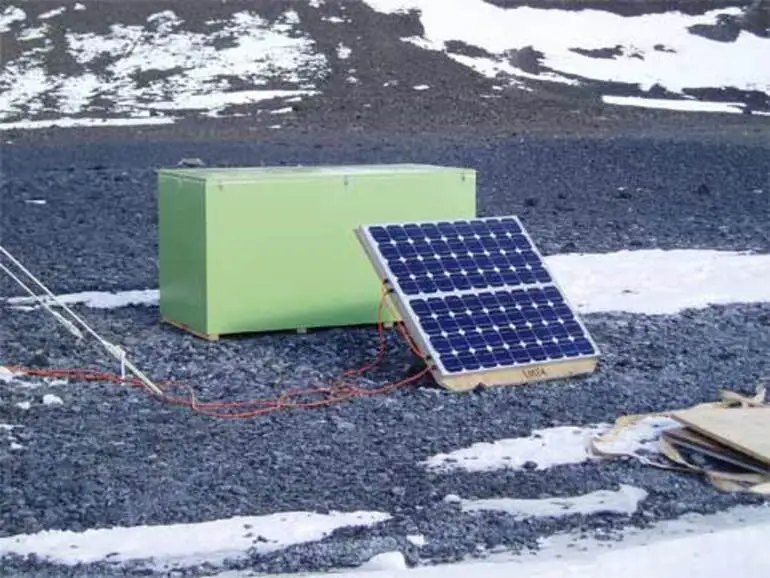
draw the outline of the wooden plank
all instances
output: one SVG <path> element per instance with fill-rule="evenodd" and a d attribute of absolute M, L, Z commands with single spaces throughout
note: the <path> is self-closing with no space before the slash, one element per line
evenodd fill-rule
<path fill-rule="evenodd" d="M 733 408 L 725 409 L 713 408 L 695 409 L 673 412 L 672 418 L 703 435 L 713 439 L 731 448 L 754 458 L 766 464 L 770 464 L 770 406 L 755 408 Z"/>
<path fill-rule="evenodd" d="M 582 359 L 573 359 L 561 360 L 519 368 L 513 367 L 490 371 L 473 373 L 454 376 L 443 376 L 434 371 L 434 376 L 437 382 L 450 391 L 459 392 L 469 391 L 480 386 L 487 388 L 502 386 L 515 386 L 550 380 L 562 379 L 594 373 L 599 361 L 595 358 L 584 358 Z"/>
<path fill-rule="evenodd" d="M 165 318 L 163 318 L 162 321 L 180 330 L 195 336 L 196 337 L 209 341 L 218 341 L 220 337 L 218 334 L 205 334 L 197 331 L 190 328 L 184 324 Z"/>

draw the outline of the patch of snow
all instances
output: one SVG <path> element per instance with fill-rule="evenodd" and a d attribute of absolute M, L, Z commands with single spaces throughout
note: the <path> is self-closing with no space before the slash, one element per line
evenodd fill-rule
<path fill-rule="evenodd" d="M 128 306 L 157 305 L 159 301 L 159 290 L 132 290 L 115 293 L 93 291 L 58 295 L 57 301 L 66 305 L 72 305 L 81 304 L 91 308 L 100 309 L 110 309 Z M 9 305 L 37 305 L 37 300 L 31 297 L 15 297 L 6 300 Z M 52 306 L 58 304 L 53 299 L 46 299 L 47 303 Z"/>
<path fill-rule="evenodd" d="M 430 87 L 429 85 L 421 84 L 422 85 L 417 85 L 412 88 L 417 91 L 422 91 L 430 89 Z"/>
<path fill-rule="evenodd" d="M 86 7 L 81 3 L 76 3 L 73 8 L 76 11 L 81 11 L 86 9 Z"/>
<path fill-rule="evenodd" d="M 544 470 L 558 466 L 582 463 L 596 459 L 591 449 L 591 441 L 596 437 L 609 431 L 613 425 L 606 423 L 582 427 L 564 426 L 534 430 L 528 437 L 502 439 L 492 442 L 482 442 L 447 453 L 440 453 L 423 462 L 427 469 L 443 471 L 461 470 L 471 472 L 493 471 L 502 469 L 521 470 L 525 469 Z M 657 453 L 657 443 L 661 431 L 678 425 L 675 420 L 661 417 L 646 417 L 626 429 L 610 443 L 602 443 L 602 449 L 615 453 L 641 457 Z"/>
<path fill-rule="evenodd" d="M 323 20 L 332 23 L 342 23 L 346 22 L 346 20 L 342 18 L 335 16 L 331 16 L 329 17 L 325 17 L 321 19 Z"/>
<path fill-rule="evenodd" d="M 588 515 L 606 513 L 630 515 L 636 512 L 641 501 L 647 497 L 647 492 L 640 488 L 628 485 L 621 485 L 617 491 L 601 490 L 577 496 L 536 499 L 524 499 L 504 498 L 469 500 L 460 500 L 460 506 L 464 512 L 493 511 L 504 512 L 518 518 L 530 518 L 561 517 L 576 514 Z"/>
<path fill-rule="evenodd" d="M 151 559 L 157 564 L 179 564 L 220 563 L 224 560 L 245 557 L 249 550 L 264 553 L 280 550 L 295 544 L 319 541 L 336 529 L 351 526 L 356 527 L 371 526 L 391 518 L 387 513 L 357 511 L 348 513 L 334 512 L 323 514 L 304 512 L 289 512 L 250 517 L 243 516 L 200 523 L 94 529 L 78 532 L 53 530 L 23 535 L 14 535 L 0 538 L 0 555 L 16 554 L 21 556 L 34 555 L 40 558 L 68 565 L 101 561 L 120 562 Z"/>
<path fill-rule="evenodd" d="M 60 111 L 66 115 L 74 115 L 87 108 L 90 101 L 101 88 L 101 80 L 94 73 L 85 73 L 75 77 L 65 77 L 60 79 L 56 91 L 57 97 L 61 104 Z M 130 125 L 133 119 L 86 119 L 78 118 L 72 120 L 79 123 L 84 121 L 89 123 L 96 122 L 118 126 Z M 137 124 L 170 124 L 174 119 L 154 118 L 149 122 L 137 122 L 141 119 L 136 119 Z M 141 115 L 147 121 L 150 115 Z M 68 120 L 66 116 L 60 120 Z M 79 126 L 87 126 L 82 124 Z"/>
<path fill-rule="evenodd" d="M 770 255 L 703 250 L 641 250 L 596 254 L 565 254 L 546 257 L 546 261 L 574 306 L 583 313 L 611 312 L 626 312 L 644 314 L 675 314 L 687 309 L 739 303 L 757 303 L 770 301 Z"/>
<path fill-rule="evenodd" d="M 640 250 L 593 254 L 559 254 L 545 257 L 545 261 L 575 307 L 583 313 L 626 312 L 651 315 L 660 314 L 675 314 L 687 309 L 739 303 L 757 303 L 770 302 L 770 255 L 704 250 Z M 81 304 L 95 308 L 113 308 L 131 305 L 158 305 L 159 291 L 150 289 L 112 293 L 95 291 L 58 296 L 65 304 Z M 8 304 L 20 307 L 30 307 L 36 305 L 31 297 L 15 297 L 7 300 Z M 280 124 L 270 128 L 281 128 Z"/>
<path fill-rule="evenodd" d="M 406 538 L 409 542 L 418 547 L 422 547 L 426 545 L 427 541 L 423 535 L 407 535 Z"/>
<path fill-rule="evenodd" d="M 25 410 L 29 410 L 31 407 L 31 402 L 27 401 L 23 401 L 25 402 L 20 402 L 16 403 L 16 406 L 20 409 Z"/>
<path fill-rule="evenodd" d="M 631 106 L 645 108 L 670 110 L 677 111 L 700 112 L 714 112 L 738 114 L 742 113 L 744 104 L 740 103 L 702 101 L 694 99 L 659 99 L 640 97 L 612 96 L 603 96 L 602 101 L 610 105 Z"/>
<path fill-rule="evenodd" d="M 53 394 L 45 394 L 42 399 L 42 403 L 47 406 L 56 405 L 61 405 L 65 402 L 58 396 Z"/>
<path fill-rule="evenodd" d="M 294 28 L 300 19 L 295 11 L 288 11 L 276 22 L 271 23 L 248 11 L 237 12 L 227 19 L 208 21 L 206 31 L 192 32 L 185 30 L 184 22 L 172 11 L 166 10 L 149 16 L 145 25 L 112 24 L 106 33 L 86 33 L 63 29 L 68 55 L 84 69 L 82 75 L 67 77 L 49 73 L 44 61 L 55 48 L 48 31 L 43 45 L 9 60 L 0 73 L 0 130 L 35 128 L 43 126 L 77 126 L 81 119 L 36 119 L 42 113 L 84 116 L 93 112 L 97 101 L 107 102 L 107 117 L 118 116 L 124 122 L 148 118 L 135 124 L 151 124 L 150 111 L 158 108 L 172 110 L 202 109 L 210 115 L 218 113 L 222 107 L 314 92 L 313 83 L 327 70 L 326 58 L 315 51 L 313 42 Z M 4 11 L 1 26 L 7 28 L 11 22 L 21 19 L 22 11 Z M 282 91 L 272 91 L 269 86 L 275 83 L 297 87 Z M 250 84 L 250 90 L 236 90 L 230 78 L 238 78 L 238 86 Z M 100 118 L 100 124 L 118 125 L 120 121 Z M 225 39 L 228 46 L 219 45 Z"/>
<path fill-rule="evenodd" d="M 601 540 L 589 538 L 582 533 L 560 534 L 541 540 L 537 551 L 527 551 L 523 554 L 492 554 L 482 561 L 470 559 L 457 563 L 427 565 L 401 570 L 383 570 L 364 574 L 372 578 L 466 578 L 470 576 L 489 578 L 616 578 L 623 576 L 630 578 L 681 578 L 686 575 L 702 578 L 722 578 L 726 575 L 736 574 L 743 578 L 765 578 L 768 572 L 767 537 L 770 533 L 770 506 L 739 507 L 712 515 L 685 515 L 678 519 L 663 521 L 643 529 L 626 529 L 620 533 L 622 540 Z M 302 578 L 357 578 L 363 575 L 359 568 L 351 571 L 305 573 Z M 246 571 L 221 573 L 217 578 L 244 578 L 250 574 Z M 292 574 L 280 574 L 273 578 L 291 578 Z"/>
<path fill-rule="evenodd" d="M 474 444 L 470 447 L 436 455 L 423 462 L 428 469 L 447 471 L 452 470 L 462 470 L 472 472 L 481 472 L 502 469 L 520 470 L 528 467 L 538 470 L 543 470 L 560 465 L 581 463 L 587 461 L 590 455 L 590 440 L 609 429 L 609 424 L 601 424 L 596 426 L 584 427 L 563 426 L 545 429 L 534 430 L 529 437 L 504 439 L 492 442 L 482 442 Z"/>
<path fill-rule="evenodd" d="M 359 567 L 359 570 L 374 572 L 383 571 L 398 571 L 407 569 L 406 561 L 402 553 L 398 551 L 379 553 L 373 557 Z"/>
<path fill-rule="evenodd" d="M 734 42 L 713 41 L 688 31 L 692 25 L 715 23 L 719 14 L 740 14 L 741 8 L 713 10 L 701 15 L 690 15 L 674 11 L 636 16 L 623 16 L 600 10 L 565 10 L 522 7 L 505 9 L 483 0 L 365 0 L 368 5 L 379 12 L 388 13 L 418 10 L 425 37 L 402 39 L 425 49 L 445 52 L 445 42 L 461 41 L 486 51 L 490 56 L 470 57 L 447 53 L 449 57 L 489 77 L 499 74 L 574 84 L 575 76 L 600 81 L 635 84 L 647 91 L 657 83 L 675 94 L 687 88 L 731 87 L 770 93 L 770 66 L 756 66 L 756 55 L 770 53 L 770 40 L 743 31 Z M 530 47 L 543 54 L 542 65 L 554 71 L 538 74 L 525 72 L 515 65 L 515 52 Z M 611 49 L 616 53 L 604 58 L 584 51 Z"/>
<path fill-rule="evenodd" d="M 151 108 L 161 110 L 182 110 L 186 109 L 201 110 L 206 110 L 211 117 L 221 114 L 222 110 L 228 106 L 251 104 L 257 103 L 262 101 L 317 94 L 317 91 L 285 90 L 249 90 L 245 91 L 222 92 L 209 94 L 188 95 L 181 99 L 173 101 L 166 101 L 156 102 L 150 105 Z"/>
<path fill-rule="evenodd" d="M 287 24 L 296 25 L 300 23 L 299 14 L 295 10 L 291 9 L 286 11 L 283 16 L 282 21 Z"/>
<path fill-rule="evenodd" d="M 48 29 L 46 25 L 37 27 L 24 29 L 18 36 L 18 40 L 22 42 L 26 42 L 43 38 L 45 38 L 48 32 Z"/>
<path fill-rule="evenodd" d="M 23 22 L 26 18 L 26 13 L 20 8 L 13 6 L 7 6 L 0 14 L 0 33 L 5 33 L 11 31 L 11 25 L 16 22 Z"/>
<path fill-rule="evenodd" d="M 291 107 L 286 107 L 278 109 L 276 109 L 269 112 L 272 114 L 287 114 L 293 112 L 294 109 Z"/>
<path fill-rule="evenodd" d="M 340 59 L 348 59 L 352 53 L 351 49 L 343 44 L 339 44 L 337 48 L 337 57 Z"/>
<path fill-rule="evenodd" d="M 110 127 L 164 125 L 173 124 L 176 119 L 171 117 L 147 117 L 145 118 L 64 118 L 40 120 L 28 120 L 9 122 L 0 122 L 0 131 L 9 130 L 33 130 L 53 128 L 91 127 L 110 126 Z"/>
<path fill-rule="evenodd" d="M 53 18 L 60 15 L 66 11 L 66 7 L 62 6 L 63 7 L 56 8 L 41 14 L 37 17 L 41 20 L 44 20 Z"/>
<path fill-rule="evenodd" d="M 12 442 L 9 446 L 10 451 L 16 451 L 24 449 L 24 446 L 16 442 Z"/>
<path fill-rule="evenodd" d="M 146 19 L 148 23 L 160 22 L 159 26 L 164 27 L 163 29 L 167 31 L 177 26 L 181 25 L 183 21 L 171 10 L 164 10 L 164 11 L 152 14 Z"/>
<path fill-rule="evenodd" d="M 25 203 L 29 204 L 40 205 L 46 205 L 47 201 L 46 200 L 38 199 L 31 199 L 29 200 L 25 200 Z"/>

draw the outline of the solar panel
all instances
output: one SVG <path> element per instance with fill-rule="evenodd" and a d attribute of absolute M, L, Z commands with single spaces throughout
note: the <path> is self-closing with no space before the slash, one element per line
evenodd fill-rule
<path fill-rule="evenodd" d="M 552 275 L 528 233 L 517 217 L 507 216 L 469 220 L 376 224 L 359 227 L 357 234 L 378 274 L 391 290 L 391 301 L 415 341 L 428 356 L 435 379 L 450 390 L 466 390 L 482 385 L 505 385 L 591 373 L 597 365 L 599 350 Z"/>

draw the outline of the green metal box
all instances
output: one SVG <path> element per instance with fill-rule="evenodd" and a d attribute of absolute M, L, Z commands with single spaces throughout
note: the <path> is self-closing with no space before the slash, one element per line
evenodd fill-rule
<path fill-rule="evenodd" d="M 402 165 L 290 167 L 186 168 L 159 170 L 158 177 L 160 308 L 163 320 L 208 337 L 238 333 L 376 323 L 380 293 L 379 283 L 353 229 L 367 223 L 471 218 L 476 216 L 476 173 L 473 169 L 407 164 Z"/>

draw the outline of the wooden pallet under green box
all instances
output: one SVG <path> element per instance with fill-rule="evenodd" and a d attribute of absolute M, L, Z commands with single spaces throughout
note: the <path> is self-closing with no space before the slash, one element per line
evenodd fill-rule
<path fill-rule="evenodd" d="M 380 292 L 379 282 L 354 234 L 355 227 L 368 223 L 471 218 L 476 216 L 476 172 L 471 169 L 422 165 L 356 165 L 352 166 L 200 168 L 161 169 L 158 174 L 160 288 L 160 311 L 164 320 L 200 336 L 213 339 L 226 334 L 355 325 L 376 323 Z"/>

